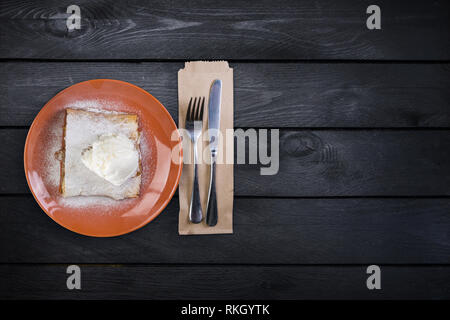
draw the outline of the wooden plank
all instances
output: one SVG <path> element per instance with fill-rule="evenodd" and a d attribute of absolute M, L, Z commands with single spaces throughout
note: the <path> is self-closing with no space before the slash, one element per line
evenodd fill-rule
<path fill-rule="evenodd" d="M 261 175 L 261 168 L 266 166 L 258 164 L 235 165 L 235 196 L 268 196 L 311 197 L 350 196 L 450 196 L 450 130 L 281 130 L 279 142 L 279 172 L 275 175 Z M 9 169 L 0 171 L 0 193 L 6 194 L 17 193 L 29 193 L 25 179 L 22 160 L 26 129 L 0 129 L 0 140 L 3 144 L 0 150 L 0 167 Z"/>
<path fill-rule="evenodd" d="M 300 130 L 295 131 L 285 130 L 280 132 L 279 147 L 279 172 L 275 175 L 261 175 L 261 165 L 235 165 L 235 195 L 245 195 L 306 197 L 325 196 L 419 196 L 450 195 L 450 175 L 446 175 L 450 168 L 447 160 L 450 155 L 450 131 L 446 130 L 413 131 L 402 130 Z"/>
<path fill-rule="evenodd" d="M 0 263 L 191 263 L 238 264 L 412 264 L 450 264 L 450 242 L 448 229 L 450 224 L 450 199 L 256 199 L 236 198 L 234 208 L 234 235 L 178 236 L 178 198 L 174 199 L 160 216 L 144 228 L 124 236 L 113 238 L 94 238 L 78 235 L 63 228 L 46 216 L 31 196 L 4 197 L 0 198 Z"/>
<path fill-rule="evenodd" d="M 381 9 L 381 30 L 369 30 L 366 26 L 366 9 L 373 2 L 360 0 L 299 2 L 294 0 L 283 0 L 275 2 L 266 0 L 250 3 L 239 1 L 219 0 L 212 3 L 202 0 L 193 1 L 189 3 L 160 1 L 94 1 L 81 0 L 77 2 L 81 9 L 81 29 L 70 32 L 66 28 L 67 5 L 55 0 L 33 2 L 23 1 L 2 1 L 0 8 L 1 23 L 0 28 L 0 58 L 104 59 L 333 59 L 448 60 L 450 56 L 448 32 L 450 28 L 449 11 L 449 2 L 445 0 L 432 1 L 408 0 L 396 1 L 380 0 L 376 3 Z"/>
<path fill-rule="evenodd" d="M 425 267 L 421 266 L 381 266 L 382 274 L 382 290 L 368 290 L 366 286 L 366 266 L 189 266 L 101 265 L 81 265 L 81 290 L 68 290 L 66 286 L 66 265 L 1 265 L 0 270 L 0 299 L 7 299 L 209 299 L 365 299 L 450 299 L 450 267 L 446 266 Z"/>
<path fill-rule="evenodd" d="M 234 70 L 235 86 L 235 126 L 240 127 L 450 127 L 450 90 L 450 64 L 439 64 L 321 63 L 230 63 Z M 133 83 L 150 92 L 164 104 L 174 119 L 178 122 L 177 71 L 184 67 L 182 62 L 162 63 L 89 62 L 5 62 L 0 64 L 0 126 L 17 126 L 30 125 L 38 111 L 58 92 L 74 83 L 97 78 L 113 78 Z"/>

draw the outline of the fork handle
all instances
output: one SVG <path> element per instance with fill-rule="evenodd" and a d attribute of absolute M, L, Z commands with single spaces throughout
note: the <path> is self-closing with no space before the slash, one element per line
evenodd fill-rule
<path fill-rule="evenodd" d="M 202 208 L 200 199 L 199 184 L 198 178 L 197 159 L 197 151 L 196 149 L 197 145 L 195 142 L 194 147 L 194 181 L 193 188 L 191 196 L 191 203 L 189 213 L 189 219 L 192 223 L 196 223 L 196 224 L 201 222 L 203 218 Z"/>
<path fill-rule="evenodd" d="M 211 164 L 211 168 L 210 189 L 209 198 L 208 202 L 207 211 L 206 221 L 208 225 L 212 227 L 216 225 L 218 221 L 218 210 L 217 206 L 216 187 L 216 163 L 215 159 L 214 159 Z"/>

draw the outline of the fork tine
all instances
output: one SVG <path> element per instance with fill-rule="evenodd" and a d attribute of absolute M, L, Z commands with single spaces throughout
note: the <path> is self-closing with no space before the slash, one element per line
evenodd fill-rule
<path fill-rule="evenodd" d="M 192 96 L 191 98 L 188 105 L 186 116 L 187 121 L 190 121 L 191 120 L 190 116 L 191 112 L 192 100 Z"/>
<path fill-rule="evenodd" d="M 195 97 L 194 100 L 191 112 L 192 119 L 190 120 L 194 121 L 195 120 L 195 116 L 197 101 L 197 97 Z"/>
<path fill-rule="evenodd" d="M 199 119 L 200 106 L 201 102 L 201 97 L 199 97 L 198 100 L 198 102 L 196 106 L 195 119 L 196 120 L 198 121 Z"/>
<path fill-rule="evenodd" d="M 192 105 L 191 113 L 190 117 L 191 121 L 194 121 L 195 120 L 195 116 L 197 101 L 197 97 L 195 97 Z"/>
<path fill-rule="evenodd" d="M 192 114 L 192 120 L 195 121 L 196 119 L 197 103 L 197 96 L 194 101 L 195 101 Z"/>
<path fill-rule="evenodd" d="M 205 97 L 203 97 L 202 102 L 200 109 L 200 111 L 199 120 L 203 120 L 203 114 L 205 101 Z"/>
<path fill-rule="evenodd" d="M 198 102 L 196 113 L 196 120 L 198 121 L 202 120 L 201 116 L 202 108 L 202 97 L 199 97 Z"/>

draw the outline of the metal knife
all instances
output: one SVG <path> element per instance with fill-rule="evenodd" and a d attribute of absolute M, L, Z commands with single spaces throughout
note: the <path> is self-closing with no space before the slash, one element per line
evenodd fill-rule
<path fill-rule="evenodd" d="M 212 84 L 210 91 L 208 111 L 208 130 L 210 142 L 211 160 L 210 184 L 207 205 L 206 223 L 210 226 L 215 226 L 218 221 L 218 212 L 216 192 L 216 161 L 218 150 L 220 127 L 220 110 L 221 104 L 222 84 L 221 80 L 215 79 Z"/>

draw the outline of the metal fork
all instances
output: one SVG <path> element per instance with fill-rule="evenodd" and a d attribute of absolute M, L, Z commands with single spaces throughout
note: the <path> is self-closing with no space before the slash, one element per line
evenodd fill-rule
<path fill-rule="evenodd" d="M 194 155 L 194 182 L 192 190 L 191 199 L 189 210 L 189 220 L 193 223 L 199 223 L 203 220 L 203 215 L 201 203 L 200 198 L 198 177 L 197 162 L 198 164 L 197 153 L 197 142 L 200 135 L 202 131 L 203 123 L 203 114 L 205 99 L 205 97 L 197 97 L 190 99 L 187 111 L 186 117 L 186 121 L 185 126 L 190 138 L 193 145 Z"/>

